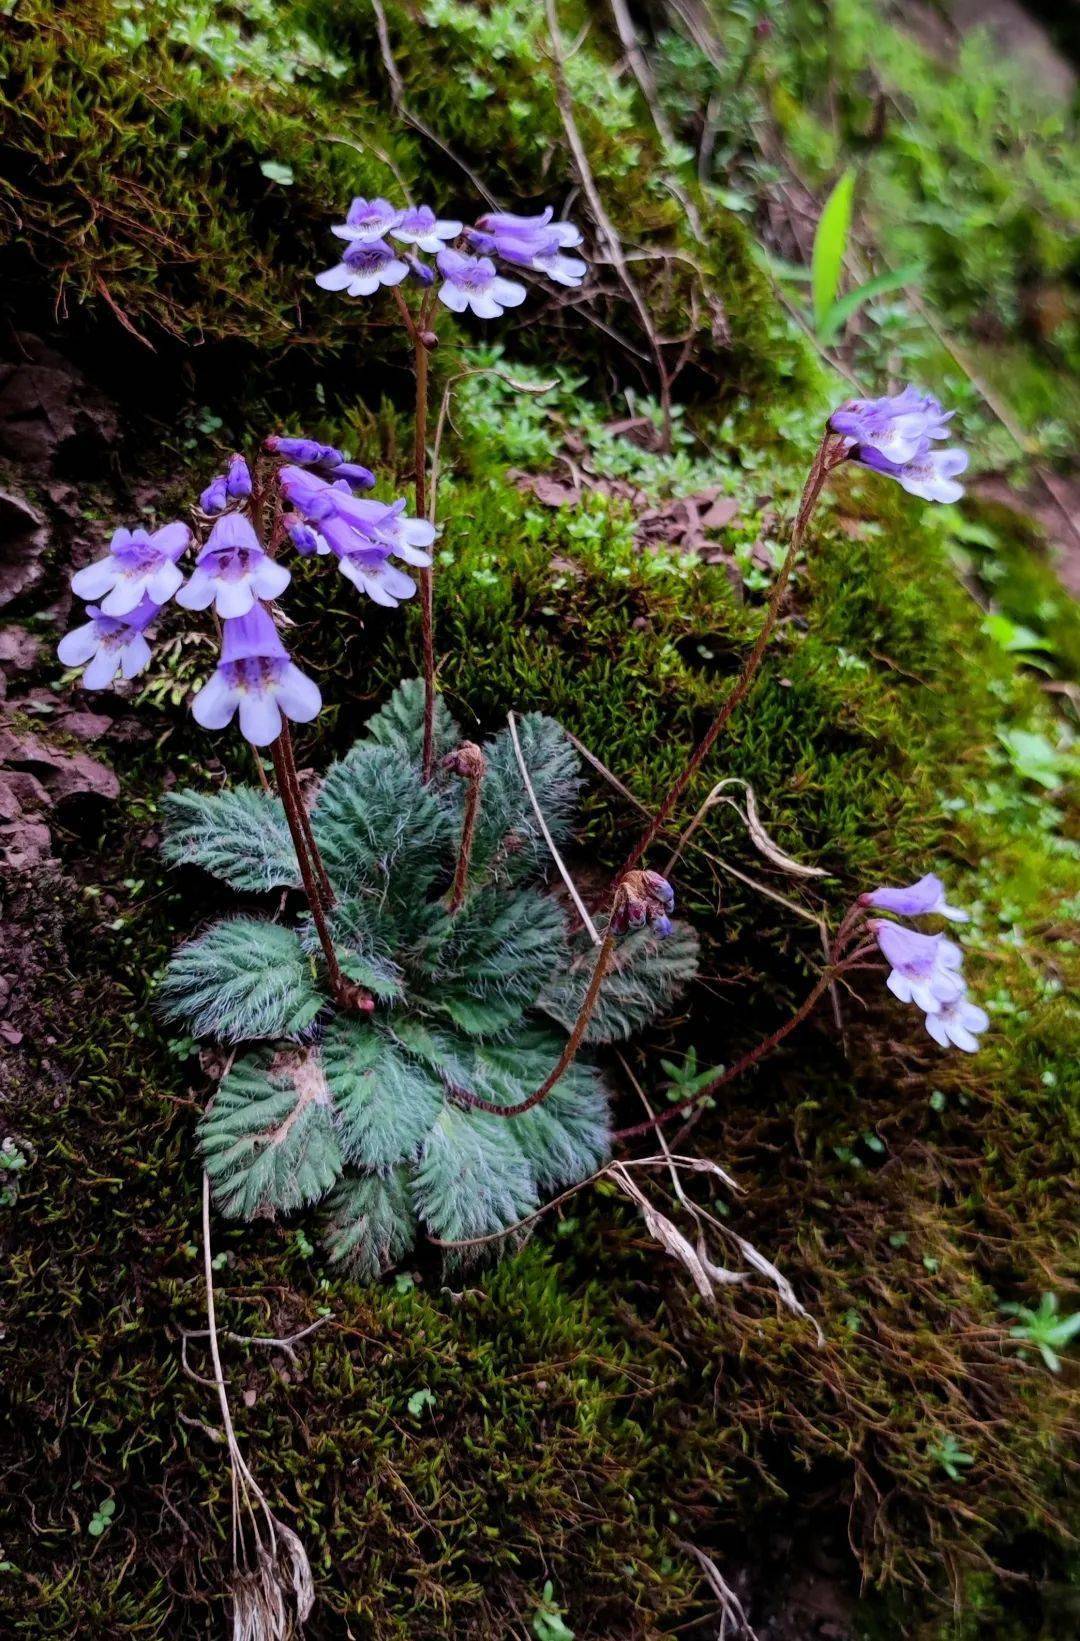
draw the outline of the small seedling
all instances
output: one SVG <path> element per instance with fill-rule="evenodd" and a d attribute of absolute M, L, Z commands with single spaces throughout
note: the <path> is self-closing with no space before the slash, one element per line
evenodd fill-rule
<path fill-rule="evenodd" d="M 554 1600 L 553 1582 L 549 1579 L 544 1585 L 540 1603 L 533 1616 L 532 1623 L 533 1632 L 538 1641 L 574 1641 L 574 1633 L 566 1624 L 560 1607 Z"/>
<path fill-rule="evenodd" d="M 96 1538 L 102 1536 L 111 1525 L 116 1509 L 116 1501 L 112 1498 L 107 1496 L 97 1508 L 88 1525 L 87 1530 L 90 1535 Z"/>
<path fill-rule="evenodd" d="M 1056 1373 L 1062 1368 L 1059 1354 L 1080 1331 L 1080 1311 L 1067 1316 L 1059 1314 L 1057 1297 L 1051 1293 L 1043 1293 L 1037 1310 L 1018 1303 L 1006 1303 L 1000 1307 L 1003 1313 L 1015 1316 L 1019 1323 L 1010 1330 L 1009 1337 L 1036 1347 L 1049 1370 Z"/>
<path fill-rule="evenodd" d="M 928 1449 L 928 1456 L 937 1462 L 951 1481 L 961 1482 L 965 1479 L 962 1471 L 974 1465 L 975 1461 L 973 1456 L 965 1452 L 956 1439 L 951 1433 L 944 1433 L 937 1442 Z"/>

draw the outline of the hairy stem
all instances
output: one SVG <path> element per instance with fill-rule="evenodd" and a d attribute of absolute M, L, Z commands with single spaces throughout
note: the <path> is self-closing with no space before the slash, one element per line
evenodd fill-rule
<path fill-rule="evenodd" d="M 661 1114 L 641 1123 L 616 1131 L 613 1140 L 624 1140 L 640 1136 L 693 1111 L 723 1086 L 737 1078 L 770 1053 L 811 1014 L 821 998 L 838 977 L 850 968 L 863 966 L 859 960 L 875 949 L 872 942 L 844 955 L 858 929 L 862 908 L 856 904 L 845 916 L 830 949 L 826 966 L 807 996 L 791 1017 L 707 1084 L 673 1105 Z"/>
<path fill-rule="evenodd" d="M 560 1056 L 552 1070 L 535 1091 L 522 1103 L 515 1105 L 500 1105 L 488 1102 L 466 1090 L 454 1087 L 452 1092 L 470 1106 L 492 1115 L 509 1118 L 523 1114 L 545 1099 L 572 1063 L 581 1045 L 608 969 L 615 939 L 610 927 L 598 951 L 592 976 L 578 1016 Z"/>
<path fill-rule="evenodd" d="M 455 873 L 451 889 L 448 910 L 455 913 L 464 902 L 467 889 L 472 850 L 479 805 L 482 775 L 478 774 L 466 780 L 465 803 L 461 835 Z"/>
<path fill-rule="evenodd" d="M 304 823 L 301 814 L 303 806 L 291 782 L 287 755 L 283 749 L 283 736 L 272 743 L 271 750 L 277 782 L 299 866 L 304 887 L 326 962 L 331 992 L 340 1006 L 348 1006 L 350 997 L 330 935 L 314 868 L 308 852 Z"/>
<path fill-rule="evenodd" d="M 434 757 L 435 669 L 434 644 L 434 567 L 420 569 L 421 614 L 424 687 L 424 708 L 422 774 L 425 783 L 431 779 Z M 416 405 L 414 441 L 415 510 L 418 518 L 425 519 L 427 511 L 426 480 L 428 393 L 428 351 L 423 335 L 416 331 L 414 338 L 414 353 L 416 384 Z"/>
<path fill-rule="evenodd" d="M 301 822 L 308 854 L 318 885 L 324 911 L 329 911 L 335 905 L 335 895 L 312 829 L 310 818 L 300 785 L 293 744 L 288 724 L 283 719 L 280 743 L 297 813 Z"/>
<path fill-rule="evenodd" d="M 622 877 L 639 863 L 663 829 L 669 817 L 735 710 L 748 693 L 758 671 L 778 618 L 781 604 L 795 560 L 801 548 L 816 504 L 828 475 L 843 457 L 842 441 L 827 433 L 822 441 L 807 479 L 791 534 L 789 546 L 769 599 L 763 624 L 753 647 L 712 724 L 662 802 L 643 835 L 617 874 Z"/>

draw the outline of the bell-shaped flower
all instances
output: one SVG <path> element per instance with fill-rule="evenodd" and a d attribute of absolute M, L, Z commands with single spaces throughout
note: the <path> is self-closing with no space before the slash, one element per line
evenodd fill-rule
<path fill-rule="evenodd" d="M 898 395 L 848 401 L 830 416 L 829 428 L 862 449 L 871 448 L 891 462 L 901 464 L 911 461 L 923 447 L 924 441 L 947 438 L 953 412 L 944 412 L 940 403 L 934 396 L 921 394 L 914 386 L 908 386 Z"/>
<path fill-rule="evenodd" d="M 82 686 L 88 690 L 102 689 L 112 684 L 118 672 L 126 679 L 131 679 L 144 670 L 151 657 L 151 650 L 144 634 L 146 628 L 160 612 L 160 606 L 146 596 L 136 608 L 123 617 L 107 616 L 98 606 L 89 605 L 86 612 L 90 620 L 65 635 L 58 645 L 57 655 L 65 667 L 84 667 Z"/>
<path fill-rule="evenodd" d="M 941 1005 L 955 1001 L 964 991 L 961 948 L 941 935 L 924 935 L 888 920 L 870 919 L 869 925 L 883 954 L 892 968 L 885 984 L 901 1002 L 913 1002 L 927 1013 L 936 1012 Z"/>
<path fill-rule="evenodd" d="M 924 439 L 913 458 L 901 463 L 890 460 L 872 445 L 853 447 L 849 457 L 862 465 L 896 479 L 905 491 L 922 499 L 948 504 L 959 500 L 964 494 L 964 487 L 955 481 L 968 465 L 968 454 L 957 446 L 933 451 L 928 439 Z"/>
<path fill-rule="evenodd" d="M 336 550 L 341 573 L 376 603 L 388 608 L 396 608 L 400 602 L 412 597 L 416 590 L 415 581 L 389 562 L 388 554 L 376 546 L 350 545 L 344 552 Z M 362 538 L 354 537 L 354 542 L 358 544 Z"/>
<path fill-rule="evenodd" d="M 400 284 L 408 275 L 409 267 L 383 239 L 358 240 L 346 249 L 341 263 L 317 275 L 315 281 L 320 288 L 330 291 L 342 291 L 353 297 L 370 295 L 383 286 L 390 287 Z"/>
<path fill-rule="evenodd" d="M 301 723 L 312 721 L 322 707 L 318 686 L 291 661 L 268 611 L 257 602 L 246 615 L 224 621 L 221 657 L 216 671 L 193 699 L 192 714 L 204 729 L 224 729 L 239 710 L 241 734 L 252 744 L 260 747 L 272 744 L 281 733 L 282 716 Z"/>
<path fill-rule="evenodd" d="M 944 887 L 939 877 L 933 874 L 927 874 L 909 887 L 881 887 L 860 897 L 861 904 L 892 912 L 900 916 L 913 917 L 936 914 L 956 922 L 967 922 L 970 914 L 946 903 Z"/>
<path fill-rule="evenodd" d="M 407 213 L 383 198 L 366 199 L 359 197 L 352 199 L 344 224 L 333 226 L 331 230 L 336 237 L 358 244 L 370 243 L 381 240 L 398 226 Z"/>
<path fill-rule="evenodd" d="M 576 247 L 582 243 L 581 231 L 569 221 L 553 221 L 554 212 L 552 207 L 547 207 L 541 214 L 523 215 L 505 212 L 489 212 L 478 218 L 476 226 L 478 230 L 491 236 L 497 245 L 501 240 L 515 239 L 521 242 L 530 239 L 564 249 Z"/>
<path fill-rule="evenodd" d="M 177 603 L 187 609 L 203 610 L 212 604 L 221 619 L 234 619 L 246 615 L 258 600 L 271 600 L 281 595 L 291 578 L 290 571 L 264 551 L 249 520 L 240 513 L 228 513 L 218 520 L 198 558 L 189 580 L 177 593 Z"/>
<path fill-rule="evenodd" d="M 102 614 L 119 618 L 133 612 L 147 596 L 158 606 L 167 602 L 182 584 L 184 576 L 176 563 L 188 546 L 191 534 L 186 524 L 174 521 L 151 535 L 143 529 L 119 529 L 114 533 L 107 556 L 75 573 L 71 582 L 72 590 L 83 599 L 101 600 Z"/>
<path fill-rule="evenodd" d="M 479 318 L 488 319 L 500 317 L 506 308 L 519 306 L 527 296 L 525 287 L 498 274 L 494 262 L 488 257 L 473 257 L 445 248 L 437 257 L 437 264 L 444 281 L 438 292 L 438 299 L 454 312 L 461 313 L 469 309 Z"/>
<path fill-rule="evenodd" d="M 429 567 L 433 561 L 428 549 L 433 545 L 437 534 L 435 526 L 428 521 L 408 516 L 404 511 L 406 504 L 402 499 L 389 504 L 349 497 L 339 516 L 341 520 L 369 538 L 371 542 L 393 555 L 416 567 Z"/>
<path fill-rule="evenodd" d="M 402 213 L 396 226 L 389 230 L 391 236 L 400 243 L 414 246 L 419 250 L 431 254 L 439 252 L 447 241 L 453 240 L 461 234 L 463 225 L 461 221 L 437 218 L 430 206 L 421 205 L 406 210 Z"/>
<path fill-rule="evenodd" d="M 937 1004 L 933 1010 L 927 1012 L 925 1020 L 927 1032 L 944 1049 L 951 1044 L 967 1053 L 976 1052 L 980 1046 L 978 1037 L 989 1025 L 988 1015 L 983 1009 L 969 1000 L 965 989 L 956 997 L 947 1002 Z"/>
<path fill-rule="evenodd" d="M 566 248 L 581 244 L 581 235 L 575 226 L 567 222 L 552 223 L 552 209 L 548 209 L 537 217 L 520 217 L 505 213 L 491 213 L 481 218 L 477 228 L 469 231 L 469 242 L 474 250 L 542 273 L 559 283 L 569 287 L 579 287 L 588 272 L 588 266 L 581 258 L 565 255 Z"/>

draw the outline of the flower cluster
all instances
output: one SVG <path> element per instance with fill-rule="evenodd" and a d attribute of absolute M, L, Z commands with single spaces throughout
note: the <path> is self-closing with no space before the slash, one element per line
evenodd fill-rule
<path fill-rule="evenodd" d="M 668 880 L 652 870 L 634 870 L 624 876 L 616 888 L 609 932 L 618 935 L 639 930 L 649 925 L 655 934 L 661 938 L 670 934 L 672 927 L 670 915 L 674 908 L 675 900 L 674 890 Z"/>
<path fill-rule="evenodd" d="M 292 463 L 282 467 L 279 474 L 281 492 L 293 512 L 286 528 L 299 553 L 335 554 L 342 574 L 376 603 L 392 608 L 415 594 L 415 581 L 389 561 L 395 557 L 414 567 L 429 567 L 433 561 L 428 550 L 437 536 L 434 524 L 405 515 L 405 501 L 379 502 L 356 497 L 348 478 L 322 477 L 315 462 L 305 467 Z M 283 444 L 301 442 L 276 440 L 271 445 L 281 455 Z"/>
<path fill-rule="evenodd" d="M 848 457 L 873 470 L 895 478 L 907 492 L 923 499 L 949 503 L 959 500 L 964 492 L 956 477 L 968 467 L 967 453 L 956 447 L 934 449 L 934 442 L 947 439 L 952 412 L 944 412 L 939 401 L 909 385 L 900 394 L 876 399 L 848 401 L 830 416 L 829 429 L 846 440 Z"/>
<path fill-rule="evenodd" d="M 441 277 L 437 298 L 455 313 L 471 310 L 477 318 L 492 319 L 525 301 L 525 286 L 498 273 L 497 261 L 543 274 L 563 286 L 579 287 L 588 271 L 584 259 L 567 253 L 581 245 L 581 232 L 570 222 L 554 220 L 551 206 L 533 217 L 493 212 L 481 216 L 468 230 L 460 220 L 439 218 L 428 205 L 400 209 L 384 199 L 353 199 L 344 223 L 332 227 L 334 235 L 347 243 L 340 262 L 315 277 L 320 288 L 359 297 L 373 294 L 381 287 L 396 287 L 407 279 L 429 288 Z M 421 252 L 435 258 L 435 269 L 420 259 Z"/>
<path fill-rule="evenodd" d="M 925 935 L 888 919 L 870 919 L 869 925 L 879 947 L 891 967 L 886 984 L 900 1002 L 912 1002 L 924 1011 L 927 1032 L 943 1049 L 952 1044 L 968 1053 L 978 1050 L 978 1035 L 987 1029 L 989 1019 L 984 1010 L 969 1000 L 962 972 L 963 955 L 959 946 L 943 934 Z M 967 913 L 947 904 L 942 882 L 930 873 L 911 886 L 899 888 L 883 887 L 862 896 L 860 904 L 908 918 L 937 914 L 955 922 L 967 921 Z"/>
<path fill-rule="evenodd" d="M 152 654 L 146 635 L 148 628 L 184 582 L 179 563 L 189 544 L 192 532 L 178 520 L 151 534 L 142 528 L 116 530 L 104 557 L 74 574 L 71 583 L 73 592 L 82 599 L 101 601 L 87 604 L 88 621 L 69 632 L 58 645 L 58 657 L 65 666 L 84 668 L 83 686 L 90 691 L 109 687 L 119 671 L 125 680 L 137 676 L 147 665 Z"/>

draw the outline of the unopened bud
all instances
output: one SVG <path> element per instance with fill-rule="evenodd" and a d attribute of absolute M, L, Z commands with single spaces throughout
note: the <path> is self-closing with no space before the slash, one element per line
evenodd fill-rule
<path fill-rule="evenodd" d="M 428 330 L 424 330 L 419 333 L 419 339 L 426 350 L 430 352 L 435 350 L 438 346 L 438 338 L 435 332 Z"/>
<path fill-rule="evenodd" d="M 486 769 L 485 755 L 479 745 L 470 741 L 463 741 L 441 760 L 441 767 L 457 775 L 461 778 L 475 781 L 482 779 Z"/>

